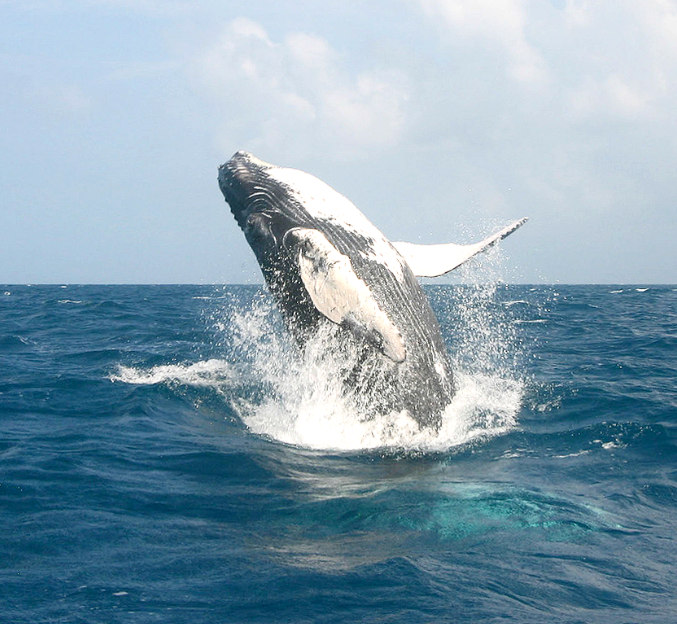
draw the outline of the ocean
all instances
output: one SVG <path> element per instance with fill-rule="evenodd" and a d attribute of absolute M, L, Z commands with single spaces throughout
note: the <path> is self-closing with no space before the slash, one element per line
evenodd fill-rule
<path fill-rule="evenodd" d="M 525 286 L 496 283 L 426 286 L 456 370 L 458 390 L 438 432 L 420 431 L 403 412 L 365 421 L 343 399 L 322 357 L 299 359 L 267 294 L 258 286 L 0 286 L 0 622 L 5 623 L 383 623 L 673 623 L 677 616 L 677 286 Z"/>

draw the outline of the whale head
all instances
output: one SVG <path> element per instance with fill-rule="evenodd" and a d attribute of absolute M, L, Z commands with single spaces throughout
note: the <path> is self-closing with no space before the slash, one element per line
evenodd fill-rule
<path fill-rule="evenodd" d="M 276 167 L 257 158 L 248 152 L 238 151 L 224 164 L 219 167 L 218 180 L 220 188 L 236 221 L 243 232 L 250 246 L 254 251 L 260 263 L 270 263 L 272 257 L 284 252 L 285 233 L 297 225 L 285 209 L 284 202 L 276 201 L 276 188 L 268 183 L 268 172 Z"/>

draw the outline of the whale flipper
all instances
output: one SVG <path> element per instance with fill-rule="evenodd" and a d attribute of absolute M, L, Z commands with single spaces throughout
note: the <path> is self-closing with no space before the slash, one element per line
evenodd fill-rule
<path fill-rule="evenodd" d="M 285 244 L 298 247 L 298 260 L 301 279 L 313 303 L 319 312 L 335 323 L 349 330 L 357 337 L 374 345 L 393 361 L 398 363 L 405 361 L 406 351 L 402 335 L 378 304 L 372 293 L 364 281 L 359 278 L 353 269 L 350 258 L 342 253 L 318 230 L 306 228 L 293 228 L 286 236 Z"/>
<path fill-rule="evenodd" d="M 456 268 L 477 254 L 498 242 L 513 232 L 526 222 L 529 218 L 522 218 L 483 240 L 477 243 L 466 245 L 460 245 L 452 243 L 425 245 L 402 242 L 393 242 L 392 244 L 405 259 L 416 277 L 437 277 L 447 273 Z"/>

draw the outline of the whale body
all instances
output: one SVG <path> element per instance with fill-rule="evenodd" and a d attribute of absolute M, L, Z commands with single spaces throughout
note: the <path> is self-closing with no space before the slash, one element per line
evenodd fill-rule
<path fill-rule="evenodd" d="M 434 276 L 446 273 L 517 229 L 526 219 L 519 220 L 476 245 L 417 245 L 389 241 L 348 199 L 309 173 L 264 162 L 241 150 L 219 168 L 218 183 L 260 266 L 264 279 L 285 321 L 286 327 L 302 349 L 320 330 L 326 332 L 327 349 L 348 350 L 353 354 L 350 366 L 336 371 L 342 378 L 345 390 L 366 417 L 404 410 L 422 427 L 439 428 L 443 412 L 454 395 L 454 378 L 438 323 L 416 276 Z"/>

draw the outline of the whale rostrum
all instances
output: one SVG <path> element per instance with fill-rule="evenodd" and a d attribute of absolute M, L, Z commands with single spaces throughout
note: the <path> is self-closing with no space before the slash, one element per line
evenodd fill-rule
<path fill-rule="evenodd" d="M 341 370 L 345 391 L 356 401 L 364 417 L 404 410 L 422 427 L 439 428 L 444 410 L 454 395 L 454 379 L 438 322 L 416 277 L 433 277 L 447 273 L 516 230 L 527 221 L 524 217 L 475 245 L 422 245 L 389 241 L 348 199 L 317 178 L 300 170 L 279 167 L 262 161 L 241 150 L 219 168 L 218 180 L 221 190 L 258 261 L 266 283 L 284 319 L 287 328 L 301 348 L 323 328 L 333 329 L 326 336 L 328 350 L 348 346 L 357 354 L 349 370 Z"/>

